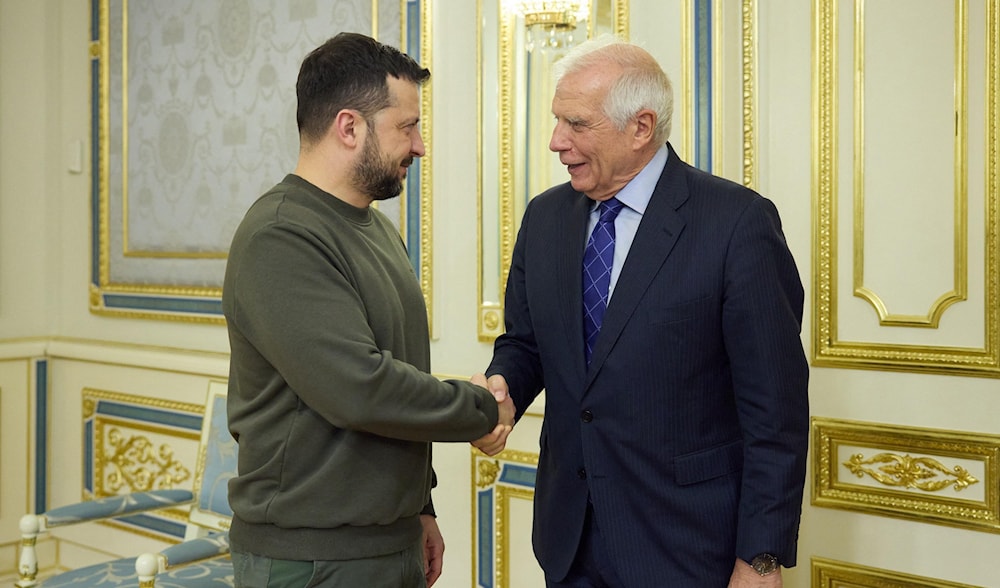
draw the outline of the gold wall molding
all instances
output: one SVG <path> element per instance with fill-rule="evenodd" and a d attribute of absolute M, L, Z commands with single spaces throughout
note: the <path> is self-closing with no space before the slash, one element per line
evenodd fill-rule
<path fill-rule="evenodd" d="M 757 190 L 757 113 L 759 112 L 756 91 L 758 72 L 758 13 L 757 0 L 743 0 L 741 10 L 742 46 L 741 56 L 742 78 L 741 104 L 742 120 L 742 185 Z M 718 136 L 716 140 L 719 150 L 724 140 Z"/>
<path fill-rule="evenodd" d="M 811 588 L 980 588 L 975 586 L 923 577 L 823 558 L 813 557 L 811 561 L 812 581 Z"/>
<path fill-rule="evenodd" d="M 258 194 L 259 186 L 277 182 L 295 163 L 299 141 L 286 95 L 290 91 L 294 108 L 294 85 L 285 85 L 289 63 L 297 65 L 315 43 L 310 31 L 362 30 L 432 65 L 431 0 L 370 0 L 370 9 L 295 15 L 290 22 L 262 20 L 282 3 L 271 0 L 204 3 L 163 9 L 170 17 L 152 18 L 140 9 L 129 11 L 129 0 L 90 0 L 93 28 L 87 50 L 92 69 L 93 214 L 91 272 L 88 296 L 91 313 L 104 316 L 222 325 L 221 289 L 231 233 Z M 427 307 L 433 333 L 432 85 L 428 83 L 421 93 L 421 126 L 427 151 L 403 195 L 385 208 L 399 211 L 398 226 L 401 236 L 417 231 L 407 243 Z M 211 38 L 200 45 L 222 47 L 208 56 L 188 55 L 199 51 L 192 30 Z M 226 99 L 227 93 L 257 97 L 242 107 Z M 276 67 L 278 77 L 249 75 L 251 71 L 272 71 Z M 252 23 L 245 27 L 225 27 L 226 20 Z M 267 54 L 249 49 L 266 45 L 273 49 Z M 159 51 L 161 44 L 175 49 Z M 256 26 L 263 21 L 276 26 Z"/>
<path fill-rule="evenodd" d="M 512 552 L 512 537 L 516 530 L 521 537 L 530 537 L 532 529 L 515 529 L 511 516 L 513 500 L 534 501 L 535 472 L 539 454 L 513 450 L 506 450 L 495 456 L 489 457 L 473 447 L 471 453 L 473 478 L 470 485 L 473 490 L 472 513 L 473 526 L 472 535 L 473 586 L 490 586 L 494 588 L 518 588 L 512 581 L 512 562 L 515 556 Z"/>
<path fill-rule="evenodd" d="M 163 398 L 159 398 L 88 388 L 83 389 L 83 415 L 85 419 L 93 417 L 97 408 L 97 402 L 104 400 L 135 404 L 152 408 L 186 412 L 199 415 L 203 413 L 203 406 L 199 404 L 183 402 Z"/>
<path fill-rule="evenodd" d="M 931 305 L 925 316 L 891 313 L 882 297 L 865 283 L 865 107 L 865 0 L 855 2 L 854 63 L 855 78 L 854 99 L 854 248 L 854 295 L 869 302 L 876 311 L 880 325 L 938 328 L 942 313 L 951 305 L 967 299 L 967 286 L 968 190 L 967 182 L 968 164 L 968 78 L 967 74 L 968 54 L 968 0 L 955 0 L 954 33 L 956 43 L 954 54 L 954 97 L 955 125 L 953 153 L 954 181 L 953 203 L 954 221 L 953 283 L 950 291 L 941 294 Z"/>
<path fill-rule="evenodd" d="M 82 429 L 84 433 L 81 470 L 84 474 L 82 493 L 84 500 L 88 500 L 156 489 L 193 488 L 192 472 L 196 471 L 204 405 L 90 388 L 83 388 L 82 393 Z M 163 509 L 147 516 L 184 526 L 188 518 L 186 507 Z M 127 524 L 120 521 L 109 520 L 101 523 L 163 540 L 162 532 L 154 527 L 142 528 L 133 523 Z"/>
<path fill-rule="evenodd" d="M 435 326 L 433 314 L 433 194 L 433 110 L 432 105 L 433 79 L 429 79 L 421 90 L 421 132 L 425 147 L 425 154 L 420 160 L 420 188 L 419 192 L 420 206 L 419 221 L 420 241 L 419 280 L 425 301 L 431 337 L 435 337 Z M 420 62 L 425 67 L 431 67 L 433 63 L 432 43 L 431 0 L 425 0 L 419 3 L 420 21 L 419 34 Z M 400 12 L 402 24 L 401 37 L 401 45 L 410 41 L 408 34 L 407 13 L 408 0 L 401 0 Z M 400 228 L 404 235 L 407 228 L 405 199 L 400 211 Z M 377 0 L 373 4 L 377 5 Z"/>
<path fill-rule="evenodd" d="M 677 85 L 674 81 L 675 105 L 679 105 L 683 115 L 680 121 L 681 138 L 675 141 L 679 154 L 687 160 L 692 161 L 696 151 L 695 142 L 695 97 L 696 77 L 695 50 L 693 44 L 695 21 L 695 3 L 691 1 L 681 2 L 680 11 L 681 27 L 680 54 L 681 58 L 680 79 L 685 87 L 685 91 L 679 93 Z"/>
<path fill-rule="evenodd" d="M 496 489 L 497 495 L 495 507 L 497 525 L 496 530 L 500 539 L 496 544 L 495 558 L 497 565 L 495 579 L 497 588 L 518 588 L 513 581 L 511 569 L 515 556 L 511 551 L 511 542 L 508 537 L 509 532 L 513 527 L 510 518 L 511 502 L 516 499 L 532 502 L 534 497 L 534 489 L 521 488 L 502 485 L 498 485 Z"/>
<path fill-rule="evenodd" d="M 812 422 L 813 476 L 812 505 L 863 512 L 1000 534 L 1000 435 L 996 435 L 899 426 L 813 417 Z"/>
<path fill-rule="evenodd" d="M 838 298 L 838 272 L 840 247 L 838 243 L 839 155 L 839 79 L 839 7 L 849 5 L 841 0 L 814 0 L 813 131 L 814 225 L 813 229 L 814 301 L 813 340 L 814 364 L 820 366 L 865 368 L 1000 377 L 1000 49 L 1000 0 L 985 0 L 981 42 L 985 72 L 976 71 L 984 83 L 982 106 L 984 142 L 968 137 L 969 101 L 969 13 L 967 0 L 956 0 L 952 33 L 955 39 L 955 80 L 954 97 L 955 139 L 952 147 L 954 175 L 954 240 L 953 281 L 952 288 L 933 301 L 926 316 L 891 313 L 879 294 L 864 282 L 864 239 L 862 170 L 854 169 L 853 184 L 855 202 L 853 240 L 854 294 L 868 301 L 876 310 L 877 325 L 851 340 L 841 339 L 842 318 Z M 951 337 L 928 333 L 927 329 L 937 329 L 945 309 L 968 298 L 966 284 L 970 267 L 965 256 L 970 244 L 966 216 L 984 221 L 983 242 L 970 245 L 983 253 L 982 292 L 974 292 L 982 302 L 982 323 L 978 329 L 956 329 Z M 968 179 L 968 145 L 983 145 L 982 159 L 983 177 Z M 967 210 L 969 184 L 983 187 L 983 210 Z M 863 126 L 856 111 L 854 123 L 854 166 L 859 167 L 859 152 L 863 146 Z M 854 75 L 863 82 L 863 40 L 859 38 L 855 45 Z M 855 35 L 864 30 L 864 1 L 856 3 Z M 890 335 L 885 327 L 921 327 L 920 333 L 896 330 Z M 862 85 L 854 91 L 854 110 L 860 111 Z"/>
<path fill-rule="evenodd" d="M 517 50 L 522 45 L 516 37 L 525 33 L 510 3 L 499 0 L 477 0 L 477 21 L 480 25 L 477 36 L 478 93 L 477 98 L 478 127 L 477 146 L 479 162 L 477 228 L 478 247 L 477 280 L 478 309 L 477 336 L 480 341 L 491 342 L 504 331 L 504 313 L 503 302 L 508 274 L 521 216 L 528 199 L 534 196 L 520 187 L 526 172 L 522 163 L 526 154 L 519 153 L 518 142 L 527 140 L 515 135 L 522 124 L 524 107 L 519 105 L 519 90 L 523 95 L 524 81 L 516 79 L 519 74 Z M 606 29 L 625 40 L 629 34 L 629 0 L 607 0 L 603 3 L 593 3 L 587 31 Z M 608 14 L 598 8 L 602 5 L 609 7 Z"/>

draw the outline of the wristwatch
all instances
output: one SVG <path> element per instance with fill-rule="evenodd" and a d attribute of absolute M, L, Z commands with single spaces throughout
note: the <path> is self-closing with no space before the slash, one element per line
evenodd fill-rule
<path fill-rule="evenodd" d="M 780 566 L 779 562 L 776 556 L 768 553 L 761 553 L 754 557 L 749 563 L 752 568 L 761 576 L 766 576 L 771 574 L 778 570 Z"/>

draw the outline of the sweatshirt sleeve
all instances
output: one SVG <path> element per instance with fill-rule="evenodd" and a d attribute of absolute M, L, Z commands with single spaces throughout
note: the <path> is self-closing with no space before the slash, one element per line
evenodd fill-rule
<path fill-rule="evenodd" d="M 443 381 L 394 356 L 392 352 L 377 343 L 369 320 L 384 320 L 372 313 L 407 312 L 394 302 L 395 292 L 361 290 L 356 269 L 343 253 L 308 230 L 292 223 L 271 223 L 247 237 L 231 255 L 224 300 L 227 319 L 249 349 L 278 371 L 277 381 L 259 383 L 262 403 L 285 386 L 292 388 L 298 398 L 334 426 L 409 441 L 472 441 L 494 429 L 499 415 L 496 403 L 489 391 L 465 381 Z M 379 304 L 373 311 L 370 298 Z"/>

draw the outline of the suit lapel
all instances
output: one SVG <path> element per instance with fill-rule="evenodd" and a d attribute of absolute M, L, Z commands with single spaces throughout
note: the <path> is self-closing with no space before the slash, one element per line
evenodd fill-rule
<path fill-rule="evenodd" d="M 686 222 L 675 210 L 689 197 L 684 172 L 685 165 L 670 147 L 669 157 L 641 221 L 618 280 L 604 319 L 587 374 L 585 388 L 589 386 L 599 369 L 619 338 L 624 328 L 632 318 L 641 299 L 652 281 L 656 278 L 681 234 Z M 582 318 L 579 330 L 582 338 Z"/>

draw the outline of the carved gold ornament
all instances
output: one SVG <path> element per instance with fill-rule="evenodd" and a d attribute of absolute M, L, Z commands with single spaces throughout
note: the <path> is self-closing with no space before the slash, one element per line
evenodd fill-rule
<path fill-rule="evenodd" d="M 192 477 L 190 470 L 174 457 L 174 450 L 169 444 L 163 443 L 156 447 L 148 438 L 141 436 L 126 437 L 118 428 L 113 428 L 108 433 L 107 443 L 110 450 L 106 463 L 108 470 L 105 480 L 105 490 L 115 494 L 123 489 L 132 492 L 174 488 Z"/>
<path fill-rule="evenodd" d="M 477 487 L 481 488 L 485 488 L 494 484 L 500 471 L 499 461 L 495 460 L 489 460 L 481 459 L 477 461 L 477 470 L 478 474 L 476 482 Z"/>
<path fill-rule="evenodd" d="M 911 519 L 923 524 L 931 523 L 1000 534 L 1000 435 L 973 432 L 903 426 L 879 423 L 812 417 L 812 464 L 813 478 L 811 502 L 814 506 Z"/>
<path fill-rule="evenodd" d="M 866 459 L 862 453 L 854 454 L 844 465 L 857 477 L 862 478 L 867 474 L 880 483 L 887 486 L 911 488 L 931 492 L 936 492 L 952 486 L 957 492 L 980 481 L 959 465 L 951 469 L 935 459 L 928 457 L 915 457 L 884 452 Z M 877 468 L 867 467 L 876 464 L 887 464 Z"/>

